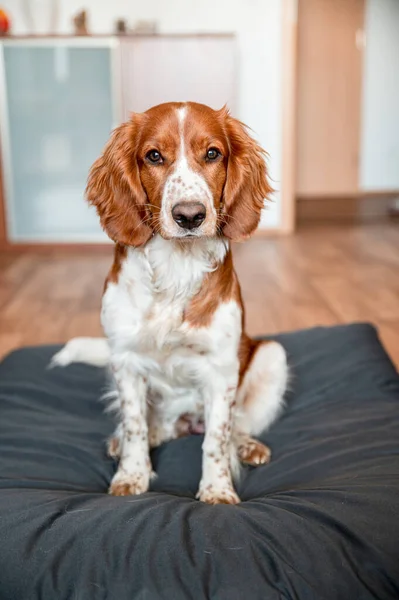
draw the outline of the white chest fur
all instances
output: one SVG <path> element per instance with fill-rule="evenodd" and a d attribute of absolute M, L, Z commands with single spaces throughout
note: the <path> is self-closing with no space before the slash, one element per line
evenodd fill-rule
<path fill-rule="evenodd" d="M 227 242 L 220 239 L 203 239 L 192 244 L 179 245 L 156 236 L 142 249 L 129 249 L 127 257 L 122 266 L 117 283 L 109 283 L 103 298 L 102 323 L 108 339 L 114 364 L 128 366 L 148 382 L 150 401 L 158 405 L 168 405 L 169 409 L 190 413 L 193 403 L 197 408 L 205 387 L 209 389 L 210 383 L 209 379 L 223 377 L 236 377 L 238 370 L 237 349 L 241 333 L 241 310 L 235 302 L 222 303 L 214 314 L 209 327 L 193 328 L 183 320 L 184 310 L 203 283 L 207 273 L 215 269 L 223 260 L 228 248 Z M 177 410 L 176 403 L 182 404 Z"/>

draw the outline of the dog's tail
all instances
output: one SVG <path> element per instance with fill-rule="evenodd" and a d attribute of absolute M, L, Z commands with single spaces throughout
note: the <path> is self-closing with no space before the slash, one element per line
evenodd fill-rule
<path fill-rule="evenodd" d="M 106 338 L 77 337 L 70 340 L 66 344 L 61 350 L 52 357 L 49 367 L 63 367 L 76 362 L 87 364 L 98 367 L 105 367 L 109 365 L 110 361 L 110 353 L 108 343 Z"/>

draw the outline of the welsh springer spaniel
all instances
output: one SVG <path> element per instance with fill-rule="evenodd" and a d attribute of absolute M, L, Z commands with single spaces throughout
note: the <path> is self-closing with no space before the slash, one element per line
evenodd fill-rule
<path fill-rule="evenodd" d="M 148 451 L 164 442 L 204 428 L 202 476 L 197 497 L 203 502 L 234 504 L 240 502 L 232 483 L 240 461 L 254 465 L 266 464 L 270 459 L 270 449 L 252 437 L 266 430 L 281 412 L 287 381 L 286 353 L 279 343 L 254 341 L 244 332 L 244 311 L 238 279 L 234 270 L 230 242 L 246 239 L 257 227 L 265 200 L 270 192 L 263 149 L 249 135 L 245 126 L 231 116 L 225 108 L 216 111 L 204 105 L 189 102 L 160 104 L 142 114 L 134 114 L 129 121 L 115 130 L 102 155 L 93 165 L 88 179 L 87 198 L 96 207 L 102 226 L 115 243 L 113 264 L 106 280 L 102 303 L 102 323 L 107 339 L 75 338 L 54 357 L 53 364 L 64 365 L 77 361 L 103 366 L 110 364 L 116 389 L 114 405 L 119 415 L 119 424 L 108 446 L 109 454 L 120 459 L 109 493 L 118 496 L 147 492 L 153 474 Z"/>

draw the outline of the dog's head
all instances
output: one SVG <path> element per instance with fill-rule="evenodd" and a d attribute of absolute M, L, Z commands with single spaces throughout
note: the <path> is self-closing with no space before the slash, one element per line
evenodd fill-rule
<path fill-rule="evenodd" d="M 167 103 L 155 107 L 142 114 L 134 114 L 128 122 L 118 127 L 113 133 L 102 155 L 94 164 L 90 172 L 87 188 L 87 199 L 96 207 L 103 227 L 111 239 L 124 245 L 139 246 L 146 243 L 156 231 L 167 239 L 194 239 L 199 237 L 220 235 L 238 241 L 247 237 L 257 228 L 264 202 L 271 190 L 268 181 L 264 151 L 250 135 L 244 125 L 230 116 L 226 108 L 216 111 L 204 105 L 193 103 Z"/>

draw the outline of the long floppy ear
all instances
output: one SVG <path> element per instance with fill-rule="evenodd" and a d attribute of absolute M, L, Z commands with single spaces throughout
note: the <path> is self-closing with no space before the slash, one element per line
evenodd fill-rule
<path fill-rule="evenodd" d="M 149 218 L 146 206 L 146 194 L 141 184 L 136 156 L 138 138 L 142 115 L 133 115 L 130 121 L 115 129 L 102 154 L 93 165 L 90 171 L 86 191 L 86 196 L 89 203 L 95 206 L 103 228 L 111 239 L 121 244 L 133 246 L 140 246 L 146 243 L 152 235 L 152 229 L 146 224 Z"/>
<path fill-rule="evenodd" d="M 249 134 L 247 128 L 244 124 L 230 116 L 227 110 L 224 108 L 219 112 L 224 120 L 224 126 L 229 141 L 230 151 L 227 172 L 227 177 L 224 190 L 223 199 L 224 220 L 225 224 L 222 229 L 223 235 L 235 241 L 240 241 L 250 236 L 258 226 L 265 201 L 273 190 L 269 184 L 266 163 L 266 153 L 260 146 Z"/>

